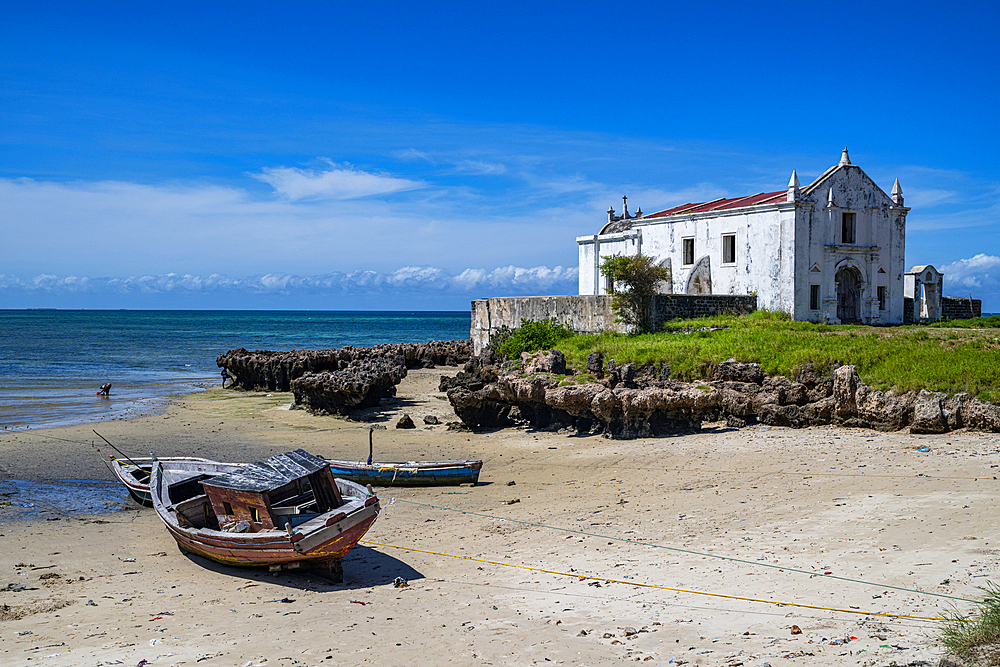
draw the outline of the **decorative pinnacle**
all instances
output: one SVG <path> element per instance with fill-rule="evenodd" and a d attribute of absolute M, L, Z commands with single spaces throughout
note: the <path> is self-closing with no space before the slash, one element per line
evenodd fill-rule
<path fill-rule="evenodd" d="M 797 172 L 793 169 L 792 175 L 788 184 L 788 189 L 786 197 L 786 201 L 790 202 L 794 202 L 797 198 L 799 194 L 799 181 L 797 176 Z"/>
<path fill-rule="evenodd" d="M 831 186 L 828 191 L 827 207 L 835 207 L 835 205 L 833 195 L 833 189 Z"/>
<path fill-rule="evenodd" d="M 849 157 L 847 146 L 843 150 L 841 158 L 838 166 L 848 166 L 852 164 Z"/>
<path fill-rule="evenodd" d="M 896 178 L 893 188 L 891 192 L 891 198 L 894 204 L 898 206 L 903 206 L 904 198 L 903 199 L 902 189 L 899 183 L 898 178 Z"/>

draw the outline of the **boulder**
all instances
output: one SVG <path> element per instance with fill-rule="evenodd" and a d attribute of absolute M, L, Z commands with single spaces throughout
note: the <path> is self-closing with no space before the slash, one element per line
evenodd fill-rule
<path fill-rule="evenodd" d="M 395 428 L 400 429 L 412 429 L 416 428 L 415 424 L 409 414 L 404 413 L 401 417 L 396 423 Z"/>
<path fill-rule="evenodd" d="M 910 426 L 910 432 L 916 434 L 922 434 L 943 433 L 948 431 L 948 423 L 942 409 L 943 394 L 929 392 L 921 389 L 913 405 L 913 415 Z"/>
<path fill-rule="evenodd" d="M 532 353 L 523 352 L 521 356 L 525 374 L 548 373 L 566 375 L 566 364 L 565 357 L 561 351 L 552 349 L 554 350 L 540 351 L 532 354 Z"/>
<path fill-rule="evenodd" d="M 719 364 L 714 370 L 713 379 L 717 381 L 750 382 L 748 383 L 760 384 L 765 380 L 765 375 L 759 363 L 736 362 L 733 358 Z"/>
<path fill-rule="evenodd" d="M 989 432 L 1000 432 L 1000 406 L 973 398 L 967 401 L 962 412 L 961 419 L 965 427 L 980 431 Z"/>
<path fill-rule="evenodd" d="M 341 370 L 305 374 L 291 381 L 291 389 L 294 396 L 294 407 L 308 410 L 318 414 L 348 415 L 353 410 L 377 406 L 382 398 L 395 395 L 395 387 L 406 374 L 406 367 L 401 357 L 385 358 L 351 361 Z"/>
<path fill-rule="evenodd" d="M 604 377 L 604 353 L 596 352 L 588 355 L 586 368 L 588 373 L 592 374 L 599 379 Z"/>

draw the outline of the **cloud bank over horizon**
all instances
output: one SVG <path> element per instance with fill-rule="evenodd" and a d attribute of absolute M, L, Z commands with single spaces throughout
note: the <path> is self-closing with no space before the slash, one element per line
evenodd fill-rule
<path fill-rule="evenodd" d="M 511 265 L 492 269 L 469 268 L 457 273 L 430 266 L 406 266 L 390 272 L 366 270 L 309 276 L 275 273 L 236 278 L 220 274 L 201 275 L 173 273 L 119 277 L 62 276 L 43 274 L 27 279 L 0 273 L 0 307 L 22 308 L 65 307 L 77 302 L 105 302 L 110 307 L 128 307 L 138 299 L 149 303 L 151 308 L 172 307 L 181 303 L 202 300 L 221 304 L 230 303 L 232 308 L 247 309 L 255 302 L 265 304 L 264 308 L 382 309 L 364 303 L 390 304 L 394 310 L 412 304 L 441 303 L 445 306 L 467 308 L 471 299 L 495 296 L 573 294 L 577 291 L 578 269 L 559 266 L 522 268 Z"/>

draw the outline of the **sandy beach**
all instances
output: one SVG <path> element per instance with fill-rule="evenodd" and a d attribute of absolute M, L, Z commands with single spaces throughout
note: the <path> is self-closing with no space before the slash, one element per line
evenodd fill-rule
<path fill-rule="evenodd" d="M 234 569 L 181 553 L 152 511 L 124 501 L 122 511 L 87 516 L 56 502 L 24 521 L 17 493 L 0 510 L 0 663 L 7 665 L 166 665 L 541 664 L 594 665 L 636 661 L 667 665 L 931 665 L 937 662 L 936 618 L 977 596 L 979 586 L 998 579 L 1000 560 L 1000 437 L 963 431 L 936 436 L 824 427 L 799 430 L 707 424 L 700 434 L 629 441 L 512 429 L 481 433 L 446 430 L 455 417 L 436 382 L 457 369 L 411 370 L 394 399 L 376 412 L 375 459 L 387 460 L 483 458 L 485 462 L 478 487 L 379 490 L 383 514 L 344 563 L 345 584 L 333 585 L 308 574 Z M 367 457 L 367 424 L 289 410 L 291 395 L 212 390 L 176 401 L 162 414 L 64 428 L 0 433 L 2 477 L 22 480 L 111 479 L 93 445 L 110 454 L 93 429 L 130 454 L 187 455 L 246 462 L 298 447 L 323 456 L 358 459 Z M 405 411 L 419 428 L 397 431 L 394 423 Z M 437 416 L 441 425 L 425 426 L 425 415 Z"/>

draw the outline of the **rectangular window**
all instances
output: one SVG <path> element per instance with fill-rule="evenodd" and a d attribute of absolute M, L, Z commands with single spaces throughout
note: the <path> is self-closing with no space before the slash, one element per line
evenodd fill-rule
<path fill-rule="evenodd" d="M 877 286 L 877 296 L 879 304 L 879 311 L 886 311 L 886 286 Z"/>
<path fill-rule="evenodd" d="M 251 518 L 252 523 L 260 523 L 260 517 L 259 513 L 258 508 L 253 506 L 249 507 Z"/>
<path fill-rule="evenodd" d="M 233 512 L 232 507 L 230 503 L 224 501 L 223 503 L 224 511 L 227 516 L 233 516 Z"/>
<path fill-rule="evenodd" d="M 723 243 L 722 252 L 722 263 L 735 263 L 736 259 L 736 254 L 735 243 L 736 239 L 735 235 L 723 235 L 722 238 Z"/>
<path fill-rule="evenodd" d="M 694 238 L 685 238 L 683 241 L 683 265 L 692 265 L 694 262 Z"/>
<path fill-rule="evenodd" d="M 820 286 L 815 284 L 810 286 L 810 310 L 819 310 L 820 294 Z"/>
<path fill-rule="evenodd" d="M 842 215 L 842 244 L 856 244 L 856 228 L 855 224 L 856 220 L 856 213 L 852 212 L 844 212 Z"/>

